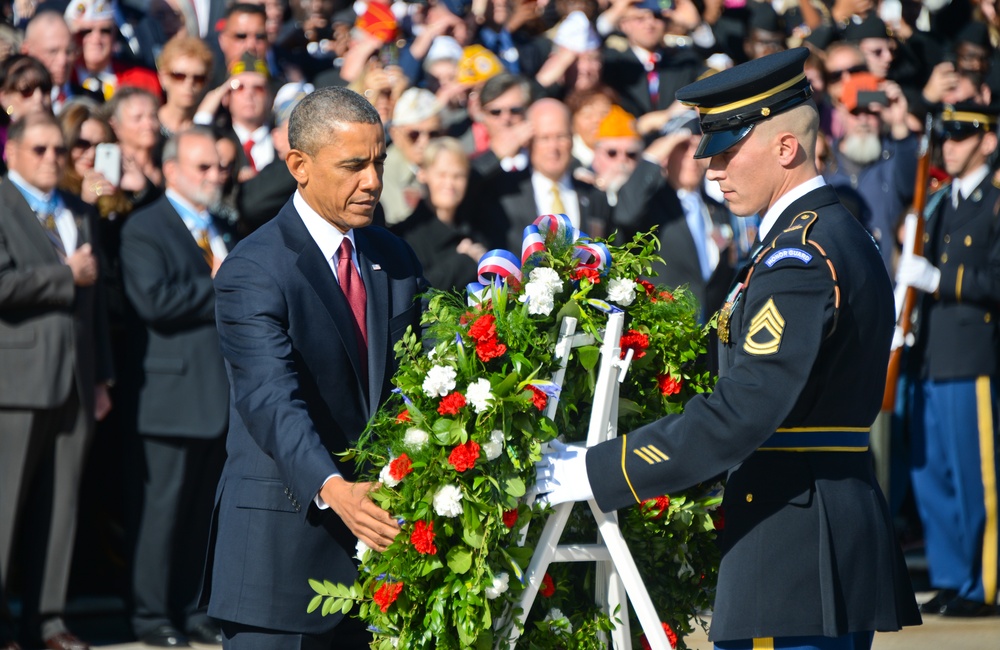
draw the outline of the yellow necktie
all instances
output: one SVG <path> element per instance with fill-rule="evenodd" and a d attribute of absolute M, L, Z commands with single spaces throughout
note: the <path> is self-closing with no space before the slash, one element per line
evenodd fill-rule
<path fill-rule="evenodd" d="M 554 214 L 561 214 L 565 213 L 565 207 L 560 194 L 559 188 L 557 183 L 553 183 L 551 191 L 552 195 L 552 210 Z"/>
<path fill-rule="evenodd" d="M 214 268 L 214 254 L 212 249 L 208 229 L 202 229 L 199 233 L 197 240 L 197 244 L 202 250 L 206 262 L 210 268 Z"/>

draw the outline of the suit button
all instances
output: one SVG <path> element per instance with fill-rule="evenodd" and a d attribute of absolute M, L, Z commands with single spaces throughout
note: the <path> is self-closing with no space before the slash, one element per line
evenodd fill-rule
<path fill-rule="evenodd" d="M 991 315 L 990 313 L 986 313 L 984 316 L 984 322 L 986 323 L 990 323 L 991 321 Z"/>
<path fill-rule="evenodd" d="M 947 253 L 943 253 L 941 257 L 941 262 L 943 263 L 947 263 L 948 259 L 948 257 Z"/>
<path fill-rule="evenodd" d="M 943 238 L 944 243 L 946 244 L 950 243 L 950 235 L 946 234 Z"/>
<path fill-rule="evenodd" d="M 752 502 L 753 498 L 753 497 L 752 493 L 748 493 L 746 496 L 746 500 L 748 503 Z"/>
<path fill-rule="evenodd" d="M 964 240 L 964 243 L 966 247 L 970 247 L 972 243 L 972 239 L 970 235 L 967 235 Z"/>

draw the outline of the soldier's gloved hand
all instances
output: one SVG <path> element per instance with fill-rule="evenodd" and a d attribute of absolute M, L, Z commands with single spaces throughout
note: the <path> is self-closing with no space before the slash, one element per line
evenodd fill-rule
<path fill-rule="evenodd" d="M 930 263 L 926 258 L 918 256 L 905 256 L 901 259 L 897 274 L 897 283 L 901 283 L 927 293 L 933 293 L 938 289 L 941 272 Z"/>
<path fill-rule="evenodd" d="M 545 505 L 555 505 L 567 502 L 584 501 L 594 498 L 587 473 L 586 460 L 587 447 L 580 445 L 567 445 L 557 440 L 553 440 L 549 444 L 551 451 L 543 455 L 542 459 L 536 463 L 536 482 L 532 489 L 533 494 L 539 495 L 536 502 Z"/>

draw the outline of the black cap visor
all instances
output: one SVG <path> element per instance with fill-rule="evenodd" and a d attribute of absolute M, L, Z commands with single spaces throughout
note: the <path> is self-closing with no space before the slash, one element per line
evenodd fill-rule
<path fill-rule="evenodd" d="M 987 129 L 987 125 L 970 122 L 948 121 L 942 121 L 940 125 L 942 139 L 950 139 L 960 141 L 975 135 L 984 133 Z"/>
<path fill-rule="evenodd" d="M 734 129 L 704 133 L 700 141 L 697 149 L 694 155 L 695 159 L 709 158 L 719 154 L 725 151 L 739 142 L 749 135 L 756 123 L 750 123 Z"/>

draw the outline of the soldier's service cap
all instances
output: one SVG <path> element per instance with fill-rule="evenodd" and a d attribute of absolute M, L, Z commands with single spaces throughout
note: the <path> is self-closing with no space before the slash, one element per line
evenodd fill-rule
<path fill-rule="evenodd" d="M 808 49 L 801 47 L 776 53 L 750 61 L 699 80 L 678 90 L 675 98 L 684 104 L 697 108 L 703 135 L 695 154 L 694 158 L 707 158 L 721 153 L 747 137 L 757 123 L 808 101 L 812 95 L 812 89 L 804 73 L 804 63 L 810 54 Z"/>
<path fill-rule="evenodd" d="M 996 132 L 1000 107 L 993 105 L 989 106 L 974 102 L 968 101 L 954 104 L 943 104 L 938 119 L 938 125 L 941 137 L 945 139 L 961 140 L 982 132 Z"/>

